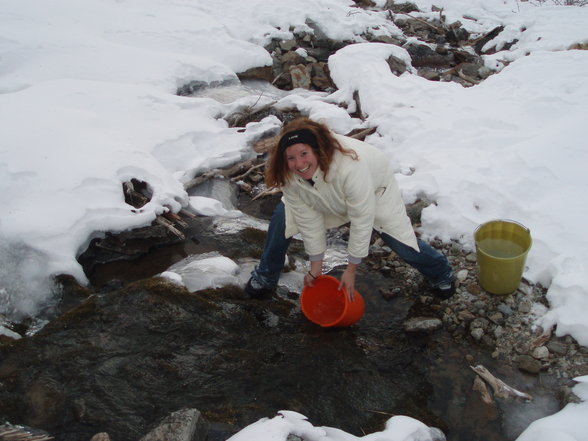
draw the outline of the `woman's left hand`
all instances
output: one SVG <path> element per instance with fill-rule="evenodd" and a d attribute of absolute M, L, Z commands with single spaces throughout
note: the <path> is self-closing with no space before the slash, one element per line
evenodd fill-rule
<path fill-rule="evenodd" d="M 346 269 L 342 275 L 340 281 L 339 290 L 344 288 L 347 294 L 347 298 L 351 303 L 354 299 L 355 287 L 355 277 L 356 269 L 357 265 L 349 263 Z"/>

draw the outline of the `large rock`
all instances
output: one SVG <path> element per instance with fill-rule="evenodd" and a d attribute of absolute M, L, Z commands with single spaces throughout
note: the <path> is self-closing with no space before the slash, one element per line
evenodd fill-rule
<path fill-rule="evenodd" d="M 416 404 L 424 395 L 413 391 L 429 387 L 418 366 L 429 366 L 413 343 L 404 340 L 400 322 L 402 311 L 392 312 L 389 305 L 371 306 L 377 312 L 365 325 L 331 331 L 322 329 L 303 319 L 296 300 L 279 297 L 264 301 L 244 299 L 242 288 L 230 287 L 193 293 L 160 277 L 136 282 L 121 290 L 93 296 L 48 325 L 36 335 L 0 347 L 0 419 L 43 429 L 62 441 L 89 439 L 97 432 L 106 432 L 116 441 L 135 441 L 146 435 L 156 422 L 181 408 L 198 408 L 207 421 L 244 426 L 284 408 L 299 411 L 317 423 L 334 426 L 357 433 L 360 427 L 372 431 L 381 429 L 384 418 L 359 409 L 385 409 L 393 412 L 424 407 L 424 403 Z M 394 365 L 415 364 L 400 380 Z M 384 343 L 392 337 L 390 326 L 395 324 L 397 330 L 394 344 Z M 385 302 L 380 296 L 372 296 L 372 302 Z M 412 393 L 404 394 L 408 383 Z M 377 318 L 381 312 L 387 319 Z"/>

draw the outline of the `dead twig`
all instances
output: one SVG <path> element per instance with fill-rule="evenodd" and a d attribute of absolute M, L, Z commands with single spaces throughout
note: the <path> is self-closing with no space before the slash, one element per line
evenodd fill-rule
<path fill-rule="evenodd" d="M 181 217 L 174 213 L 170 211 L 163 214 L 163 215 L 166 219 L 172 223 L 176 223 L 185 228 L 188 227 L 188 223 L 185 222 Z"/>
<path fill-rule="evenodd" d="M 173 234 L 175 235 L 182 240 L 185 239 L 185 235 L 180 231 L 169 221 L 164 217 L 162 216 L 157 216 L 155 220 L 158 224 L 163 226 L 164 227 Z"/>
<path fill-rule="evenodd" d="M 271 189 L 267 189 L 261 192 L 252 198 L 252 201 L 262 197 L 269 196 L 280 193 L 281 191 L 280 189 L 276 188 L 269 188 Z"/>

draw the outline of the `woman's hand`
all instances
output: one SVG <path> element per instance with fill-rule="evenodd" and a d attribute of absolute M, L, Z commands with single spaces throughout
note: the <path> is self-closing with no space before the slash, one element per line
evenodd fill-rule
<path fill-rule="evenodd" d="M 339 287 L 339 289 L 345 288 L 347 295 L 348 300 L 351 302 L 354 300 L 355 287 L 355 276 L 357 265 L 355 264 L 349 263 L 346 269 L 342 275 Z"/>
<path fill-rule="evenodd" d="M 322 273 L 322 261 L 310 261 L 310 270 L 305 274 L 304 279 L 304 286 L 314 286 L 314 280 L 319 277 Z"/>

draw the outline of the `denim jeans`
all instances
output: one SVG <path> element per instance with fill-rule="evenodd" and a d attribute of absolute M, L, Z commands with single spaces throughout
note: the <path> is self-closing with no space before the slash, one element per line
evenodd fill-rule
<path fill-rule="evenodd" d="M 252 277 L 265 287 L 270 288 L 276 285 L 278 281 L 285 262 L 286 255 L 291 239 L 285 237 L 285 207 L 281 201 L 276 207 L 270 222 L 263 252 L 259 263 L 251 273 Z M 433 287 L 449 282 L 453 280 L 453 272 L 446 257 L 418 238 L 419 252 L 383 232 L 381 236 L 385 244 L 393 250 L 400 258 L 423 274 Z"/>

